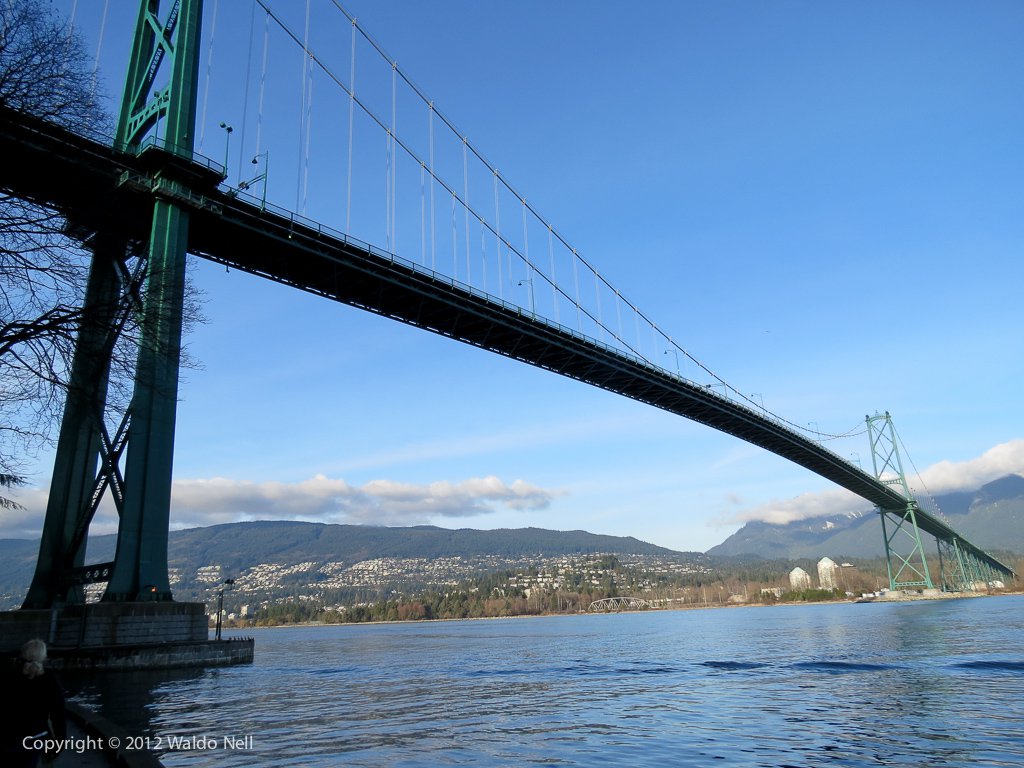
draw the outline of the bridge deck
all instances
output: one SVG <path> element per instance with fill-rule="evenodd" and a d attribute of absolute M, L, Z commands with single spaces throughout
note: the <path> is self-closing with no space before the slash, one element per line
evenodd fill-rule
<path fill-rule="evenodd" d="M 814 441 L 751 408 L 729 400 L 704 387 L 457 282 L 283 211 L 267 210 L 228 191 L 212 188 L 197 192 L 205 198 L 191 210 L 189 253 L 388 317 L 567 376 L 691 419 L 771 451 L 832 481 L 883 509 L 903 510 L 907 502 L 899 492 Z M 141 240 L 148 234 L 153 194 L 120 183 L 126 173 L 141 173 L 139 160 L 49 124 L 0 110 L 0 149 L 8 157 L 21 156 L 22 163 L 5 163 L 0 171 L 0 185 L 19 195 L 53 204 L 85 227 L 116 226 Z M 944 540 L 957 540 L 964 549 L 1005 574 L 1013 571 L 959 535 L 942 520 L 920 510 L 917 523 L 923 531 Z"/>

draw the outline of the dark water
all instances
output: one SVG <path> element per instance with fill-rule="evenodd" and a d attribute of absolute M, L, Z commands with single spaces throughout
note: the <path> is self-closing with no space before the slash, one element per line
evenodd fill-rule
<path fill-rule="evenodd" d="M 252 666 L 192 673 L 110 676 L 102 684 L 90 683 L 80 698 L 162 747 L 167 766 L 434 766 L 438 765 L 821 766 L 1022 766 L 1024 757 L 1024 596 L 889 604 L 799 606 L 437 623 L 296 628 L 256 631 L 256 663 Z M 225 748 L 223 736 L 252 736 L 251 747 Z M 193 739 L 168 752 L 170 737 Z M 195 745 L 205 735 L 205 750 Z"/>

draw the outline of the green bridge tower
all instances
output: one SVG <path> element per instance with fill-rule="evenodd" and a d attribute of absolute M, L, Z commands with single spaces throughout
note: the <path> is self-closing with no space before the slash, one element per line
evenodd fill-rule
<path fill-rule="evenodd" d="M 131 239 L 113 211 L 107 223 L 92 233 L 93 258 L 58 445 L 37 566 L 24 609 L 45 609 L 83 603 L 85 583 L 107 582 L 104 602 L 172 601 L 166 559 L 189 216 L 188 209 L 171 195 L 177 178 L 193 182 L 206 173 L 206 183 L 216 186 L 223 174 L 193 161 L 202 0 L 175 0 L 161 22 L 159 0 L 141 1 L 116 134 L 116 150 L 137 157 L 152 155 L 153 212 L 148 242 Z M 112 352 L 132 312 L 140 328 L 132 397 L 123 412 L 111 407 L 109 391 Z M 88 529 L 108 489 L 119 514 L 116 555 L 112 562 L 85 567 Z"/>
<path fill-rule="evenodd" d="M 928 566 L 917 518 L 919 509 L 917 501 L 908 485 L 897 444 L 895 432 L 890 415 L 887 411 L 884 415 L 867 416 L 866 420 L 871 449 L 874 475 L 879 481 L 895 487 L 906 500 L 906 504 L 901 508 L 878 508 L 881 521 L 890 586 L 894 590 L 909 588 L 935 588 Z"/>
<path fill-rule="evenodd" d="M 983 589 L 1009 575 L 1015 576 L 1013 571 L 966 540 L 945 520 L 922 510 L 907 482 L 890 413 L 866 417 L 875 477 L 882 483 L 893 487 L 906 502 L 897 507 L 877 507 L 881 520 L 890 589 L 894 590 L 913 589 L 940 590 L 946 592 L 965 592 Z M 922 533 L 934 536 L 934 547 L 926 548 Z"/>

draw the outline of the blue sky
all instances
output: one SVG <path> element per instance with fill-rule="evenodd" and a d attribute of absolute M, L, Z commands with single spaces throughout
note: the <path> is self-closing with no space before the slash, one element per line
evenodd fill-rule
<path fill-rule="evenodd" d="M 1024 469 L 1024 437 L 1019 404 L 1024 328 L 1019 308 L 1024 238 L 1024 102 L 1019 98 L 1024 7 L 1017 3 L 650 2 L 630 7 L 604 2 L 349 2 L 344 5 L 430 99 L 570 244 L 687 350 L 739 390 L 790 421 L 829 433 L 846 432 L 876 410 L 890 410 L 912 461 L 934 493 Z M 484 528 L 535 526 L 632 536 L 680 550 L 706 550 L 750 518 L 785 519 L 865 507 L 818 477 L 750 445 L 676 417 L 488 353 L 213 265 L 196 263 L 192 272 L 209 320 L 186 340 L 201 368 L 185 372 L 179 409 L 172 522 L 179 527 L 257 517 Z M 221 120 L 234 126 L 229 161 L 232 183 L 253 177 L 252 154 L 270 151 L 267 199 L 344 229 L 348 97 L 318 72 L 306 102 L 307 66 L 276 28 L 267 36 L 269 66 L 262 78 L 263 15 L 244 0 L 207 0 L 198 130 L 202 152 L 220 161 L 225 149 Z M 386 248 L 386 139 L 364 132 L 354 147 L 367 176 L 354 175 L 353 234 Z M 102 2 L 79 0 L 75 14 L 91 53 L 100 47 L 101 88 L 119 92 L 134 3 L 115 1 L 98 47 Z M 309 41 L 346 81 L 349 74 L 351 25 L 327 1 L 312 0 Z M 415 261 L 424 255 L 423 193 L 413 173 L 399 165 L 397 249 Z M 357 91 L 386 114 L 390 99 L 389 68 L 372 62 L 366 41 L 357 44 Z M 30 535 L 38 526 L 49 472 L 44 456 L 24 514 L 8 518 L 4 535 Z M 397 135 L 425 148 L 427 123 L 410 108 L 398 117 Z M 870 461 L 866 436 L 832 443 L 838 453 Z M 272 2 L 303 36 L 305 3 Z M 463 220 L 438 204 L 439 227 L 461 232 Z M 526 288 L 506 279 L 504 298 L 525 303 Z M 514 206 L 502 209 L 506 228 L 519 227 Z M 256 107 L 261 78 L 265 103 L 261 118 Z M 531 230 L 533 254 L 547 245 Z"/>

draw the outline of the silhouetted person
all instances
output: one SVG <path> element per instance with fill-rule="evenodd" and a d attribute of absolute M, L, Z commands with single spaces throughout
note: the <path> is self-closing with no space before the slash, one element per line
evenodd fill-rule
<path fill-rule="evenodd" d="M 1 717 L 3 738 L 3 765 L 21 768 L 36 767 L 44 753 L 41 748 L 35 748 L 44 740 L 51 739 L 62 740 L 66 738 L 65 704 L 63 690 L 55 674 L 43 667 L 46 657 L 46 645 L 41 639 L 27 641 L 22 647 L 20 657 L 8 671 L 2 693 L 7 702 L 6 713 Z"/>

